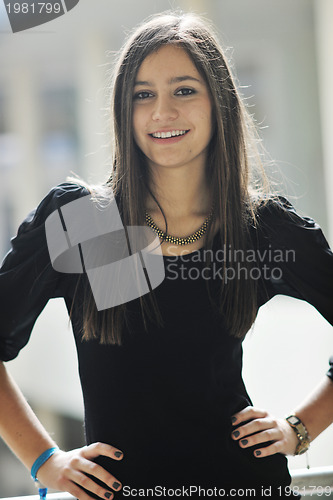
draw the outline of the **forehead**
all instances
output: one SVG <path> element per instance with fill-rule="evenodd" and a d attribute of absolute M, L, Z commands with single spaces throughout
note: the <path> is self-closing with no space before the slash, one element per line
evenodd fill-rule
<path fill-rule="evenodd" d="M 189 74 L 200 79 L 200 74 L 186 50 L 180 47 L 171 44 L 160 48 L 146 57 L 139 68 L 137 75 L 138 79 L 142 80 L 144 76 L 154 76 L 157 78 L 167 74 L 170 76 L 177 75 L 179 72 Z"/>

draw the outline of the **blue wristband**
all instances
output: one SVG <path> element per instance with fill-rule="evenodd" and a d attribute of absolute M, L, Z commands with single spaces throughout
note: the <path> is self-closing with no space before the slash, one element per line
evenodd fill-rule
<path fill-rule="evenodd" d="M 37 473 L 40 468 L 55 452 L 59 450 L 59 448 L 57 447 L 52 447 L 41 454 L 36 460 L 32 466 L 31 471 L 31 476 L 34 481 L 37 481 Z"/>

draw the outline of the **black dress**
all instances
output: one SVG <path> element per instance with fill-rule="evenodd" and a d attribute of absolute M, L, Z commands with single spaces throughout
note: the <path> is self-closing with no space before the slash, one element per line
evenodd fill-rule
<path fill-rule="evenodd" d="M 258 497 L 262 487 L 273 487 L 277 497 L 284 497 L 277 488 L 284 488 L 290 481 L 286 458 L 280 454 L 258 459 L 253 456 L 253 449 L 242 449 L 230 438 L 232 414 L 251 404 L 242 379 L 242 341 L 230 336 L 222 319 L 212 309 L 207 293 L 202 249 L 183 257 L 164 257 L 166 277 L 155 293 L 165 324 L 163 329 L 149 324 L 148 332 L 144 331 L 138 298 L 129 303 L 129 328 L 125 330 L 123 346 L 101 345 L 96 341 L 83 342 L 81 338 L 82 322 L 82 294 L 87 282 L 81 278 L 72 313 L 72 322 L 78 354 L 80 376 L 84 398 L 86 439 L 88 444 L 97 441 L 113 444 L 124 452 L 124 459 L 118 462 L 102 457 L 96 459 L 128 488 L 143 488 L 157 486 L 169 488 L 186 488 L 195 485 L 207 488 L 256 487 Z M 63 296 L 69 311 L 79 275 L 56 272 L 51 266 L 46 242 L 44 224 L 46 218 L 60 206 L 88 194 L 85 188 L 71 184 L 62 184 L 50 192 L 37 208 L 22 223 L 0 270 L 0 304 L 1 314 L 0 359 L 6 361 L 14 358 L 28 341 L 34 322 L 50 298 Z M 333 255 L 319 227 L 312 219 L 299 216 L 286 199 L 280 198 L 260 208 L 258 229 L 250 229 L 256 250 L 260 251 L 262 271 L 266 265 L 266 278 L 259 281 L 259 306 L 277 294 L 285 294 L 308 301 L 333 325 Z M 274 265 L 271 255 L 293 249 L 296 257 Z M 279 266 L 282 273 L 273 272 L 274 266 Z M 217 250 L 217 238 L 212 249 Z M 327 375 L 333 379 L 332 369 Z M 191 498 L 197 498 L 192 490 Z"/>

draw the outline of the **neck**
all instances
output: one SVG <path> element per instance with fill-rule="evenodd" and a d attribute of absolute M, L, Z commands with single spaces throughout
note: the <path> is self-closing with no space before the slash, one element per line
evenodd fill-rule
<path fill-rule="evenodd" d="M 211 205 L 211 199 L 205 176 L 204 168 L 193 168 L 193 163 L 192 165 L 171 168 L 156 166 L 150 167 L 151 176 L 150 189 L 158 201 L 166 215 L 170 217 L 184 217 L 192 215 L 205 215 L 210 211 Z M 146 210 L 151 213 L 159 211 L 158 205 L 149 194 L 146 203 Z"/>

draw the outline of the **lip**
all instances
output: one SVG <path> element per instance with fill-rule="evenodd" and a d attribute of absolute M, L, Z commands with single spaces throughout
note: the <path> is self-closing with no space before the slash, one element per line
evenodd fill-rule
<path fill-rule="evenodd" d="M 183 139 L 190 133 L 190 129 L 188 129 L 185 134 L 177 136 L 173 136 L 169 138 L 158 138 L 154 137 L 150 134 L 148 134 L 151 140 L 156 143 L 161 144 L 170 144 L 178 142 Z M 163 132 L 172 132 L 172 130 L 186 130 L 184 129 L 170 129 L 166 130 L 158 130 L 152 133 Z"/>

